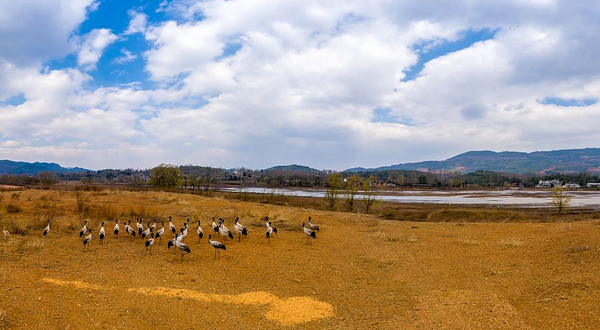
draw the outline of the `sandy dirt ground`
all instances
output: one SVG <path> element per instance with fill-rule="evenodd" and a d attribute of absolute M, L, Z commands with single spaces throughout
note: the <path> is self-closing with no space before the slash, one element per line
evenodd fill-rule
<path fill-rule="evenodd" d="M 14 197 L 13 191 L 0 194 L 0 226 L 19 232 L 0 243 L 0 329 L 402 329 L 600 329 L 600 225 L 594 221 L 570 223 L 424 223 L 378 220 L 375 216 L 287 207 L 170 193 L 121 191 L 73 192 L 26 190 Z M 185 240 L 192 252 L 184 257 L 167 250 L 167 239 L 155 245 L 152 252 L 144 255 L 144 239 L 126 237 L 122 223 L 140 214 L 152 218 L 172 216 L 179 229 L 187 217 L 191 219 L 191 232 Z M 233 217 L 238 216 L 250 233 L 240 242 L 225 241 L 227 248 L 215 261 L 213 248 L 195 236 L 198 219 L 207 234 L 210 230 L 209 218 L 225 217 L 227 226 L 233 230 Z M 301 225 L 310 215 L 320 227 L 316 240 L 307 243 Z M 78 230 L 85 218 L 94 234 L 89 250 L 84 253 Z M 269 244 L 265 236 L 264 216 L 269 216 L 278 231 Z M 102 245 L 98 240 L 99 221 L 104 221 L 108 237 Z M 121 223 L 121 234 L 116 240 L 112 233 L 115 213 Z M 52 218 L 49 238 L 43 239 L 41 232 L 47 218 Z M 20 206 L 20 212 L 5 213 L 9 202 Z"/>

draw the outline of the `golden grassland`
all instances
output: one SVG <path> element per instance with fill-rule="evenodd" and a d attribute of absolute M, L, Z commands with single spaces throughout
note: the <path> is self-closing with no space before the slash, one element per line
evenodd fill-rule
<path fill-rule="evenodd" d="M 588 215 L 581 221 L 562 221 L 554 215 L 550 223 L 526 222 L 527 212 L 522 213 L 517 222 L 462 222 L 459 215 L 469 213 L 463 209 L 432 207 L 430 213 L 450 213 L 454 222 L 422 222 L 385 220 L 373 215 L 318 210 L 299 206 L 274 205 L 219 197 L 209 198 L 195 195 L 160 192 L 136 192 L 112 189 L 97 191 L 29 190 L 0 192 L 0 225 L 13 233 L 9 240 L 0 239 L 0 329 L 296 329 L 600 329 L 600 225 Z M 122 224 L 119 239 L 112 236 L 114 219 L 135 221 L 137 217 L 160 222 L 169 216 L 179 228 L 188 217 L 192 221 L 191 233 L 185 240 L 192 252 L 180 261 L 180 255 L 167 250 L 165 240 L 144 256 L 144 239 L 125 237 Z M 217 261 L 205 237 L 200 242 L 195 235 L 198 219 L 208 234 L 212 216 L 225 218 L 230 230 L 236 215 L 249 230 L 249 236 L 240 242 L 226 241 L 227 249 Z M 315 241 L 307 244 L 300 225 L 310 215 L 321 228 Z M 78 233 L 84 219 L 94 234 L 89 251 L 84 252 Z M 263 219 L 267 215 L 280 232 L 267 244 Z M 105 222 L 108 239 L 100 245 L 97 236 L 101 221 Z M 47 220 L 51 220 L 51 232 L 47 240 L 41 234 Z M 419 212 L 426 213 L 430 206 L 421 206 Z"/>

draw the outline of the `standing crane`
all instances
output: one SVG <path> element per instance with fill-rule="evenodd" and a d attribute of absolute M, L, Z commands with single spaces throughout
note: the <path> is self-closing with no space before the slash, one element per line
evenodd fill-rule
<path fill-rule="evenodd" d="M 115 225 L 113 231 L 113 233 L 115 237 L 115 239 L 118 238 L 119 233 L 120 229 L 119 227 L 118 220 L 115 220 Z"/>
<path fill-rule="evenodd" d="M 51 221 L 47 220 L 47 225 L 44 229 L 43 231 L 43 235 L 46 239 L 48 237 L 50 229 L 50 222 Z"/>
<path fill-rule="evenodd" d="M 302 223 L 302 227 L 307 239 L 307 245 L 309 241 L 309 237 L 313 237 L 311 238 L 316 239 L 316 233 L 312 230 L 308 228 L 306 228 L 304 223 Z"/>
<path fill-rule="evenodd" d="M 86 234 L 87 230 L 86 224 L 87 226 L 87 220 L 85 220 L 83 226 L 80 231 L 79 235 L 82 240 L 84 239 L 84 235 Z"/>
<path fill-rule="evenodd" d="M 220 258 L 219 251 L 221 249 L 226 250 L 226 246 L 223 243 L 216 241 L 211 240 L 211 236 L 209 233 L 208 240 L 209 244 L 214 248 L 215 252 L 215 259 Z"/>
<path fill-rule="evenodd" d="M 104 222 L 101 223 L 101 228 L 99 232 L 99 237 L 101 244 L 103 244 L 105 236 Z"/>
<path fill-rule="evenodd" d="M 247 231 L 246 227 L 239 223 L 239 218 L 237 217 L 236 216 L 234 225 L 234 229 L 238 234 L 238 242 L 242 241 L 241 240 L 241 236 L 247 236 Z"/>
<path fill-rule="evenodd" d="M 200 224 L 200 221 L 198 221 L 198 224 L 197 235 L 200 241 L 203 237 L 203 230 Z"/>
<path fill-rule="evenodd" d="M 86 236 L 83 240 L 83 250 L 85 253 L 86 249 L 86 245 L 89 249 L 89 245 L 92 239 L 92 233 L 90 229 L 89 235 Z"/>

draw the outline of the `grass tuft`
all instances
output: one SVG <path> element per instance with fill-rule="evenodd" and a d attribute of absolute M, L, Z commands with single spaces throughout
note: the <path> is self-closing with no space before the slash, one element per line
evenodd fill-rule
<path fill-rule="evenodd" d="M 579 253 L 587 251 L 591 248 L 590 247 L 589 245 L 577 245 L 569 248 L 564 251 L 565 253 L 570 254 Z"/>
<path fill-rule="evenodd" d="M 0 330 L 5 330 L 10 329 L 10 327 L 7 314 L 4 310 L 0 310 Z"/>
<path fill-rule="evenodd" d="M 510 238 L 508 239 L 503 239 L 498 243 L 503 247 L 521 247 L 523 246 L 525 242 L 522 240 L 518 238 Z"/>
<path fill-rule="evenodd" d="M 455 242 L 466 245 L 478 245 L 481 243 L 477 240 L 471 239 L 460 239 Z"/>

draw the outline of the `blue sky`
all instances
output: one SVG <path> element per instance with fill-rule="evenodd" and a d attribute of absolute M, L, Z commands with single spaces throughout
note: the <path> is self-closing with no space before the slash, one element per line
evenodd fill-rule
<path fill-rule="evenodd" d="M 95 29 L 109 29 L 115 34 L 120 35 L 119 39 L 105 48 L 102 55 L 96 65 L 97 69 L 88 73 L 93 77 L 90 88 L 104 87 L 135 82 L 144 84 L 144 87 L 150 88 L 152 84 L 148 84 L 148 76 L 144 69 L 144 61 L 139 55 L 148 50 L 150 44 L 145 41 L 144 36 L 140 34 L 128 35 L 122 35 L 127 31 L 132 13 L 149 13 L 149 21 L 159 22 L 169 16 L 165 12 L 159 11 L 161 1 L 149 1 L 135 0 L 121 1 L 110 0 L 98 2 L 97 9 L 88 12 L 87 18 L 76 31 L 76 35 L 84 35 Z M 51 70 L 62 69 L 76 66 L 77 58 L 76 54 L 71 54 L 67 56 L 50 60 L 44 64 Z M 139 57 L 123 64 L 114 61 L 124 55 L 124 50 Z"/>
<path fill-rule="evenodd" d="M 147 168 L 163 163 L 231 167 L 265 168 L 275 164 L 298 163 L 322 169 L 343 169 L 356 166 L 371 167 L 407 162 L 444 159 L 469 150 L 526 151 L 595 147 L 600 135 L 594 123 L 600 122 L 600 48 L 595 37 L 600 33 L 600 8 L 592 1 L 581 1 L 576 7 L 559 0 L 459 1 L 448 3 L 433 0 L 396 2 L 347 0 L 266 2 L 258 0 L 172 0 L 164 1 L 24 0 L 16 2 L 0 2 L 0 37 L 3 41 L 0 51 L 0 158 L 29 161 L 52 161 L 63 165 L 93 168 Z"/>
<path fill-rule="evenodd" d="M 493 39 L 499 29 L 483 28 L 478 30 L 468 29 L 469 30 L 459 32 L 456 40 L 430 40 L 414 45 L 413 49 L 419 56 L 418 62 L 405 70 L 406 75 L 403 81 L 409 81 L 415 79 L 423 69 L 427 62 L 446 55 L 450 53 L 459 51 L 470 47 L 477 42 Z"/>

